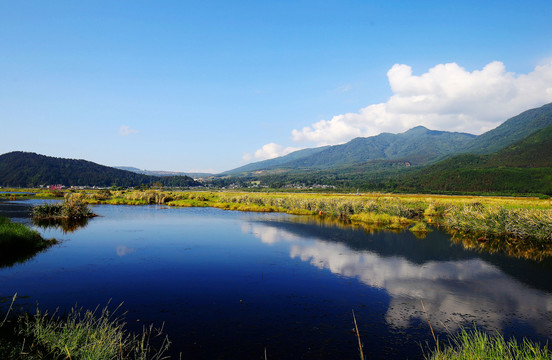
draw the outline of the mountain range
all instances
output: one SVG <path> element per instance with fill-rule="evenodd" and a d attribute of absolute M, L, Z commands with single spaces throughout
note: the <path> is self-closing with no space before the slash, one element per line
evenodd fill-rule
<path fill-rule="evenodd" d="M 232 170 L 227 174 L 237 174 L 254 171 L 285 169 L 303 169 L 307 170 L 318 169 L 328 169 L 341 166 L 379 160 L 401 160 L 412 165 L 421 165 L 433 162 L 448 154 L 455 153 L 465 148 L 474 139 L 475 135 L 463 133 L 430 130 L 422 126 L 418 126 L 403 133 L 398 134 L 384 133 L 372 137 L 356 138 L 345 144 L 312 149 L 301 150 L 280 158 L 269 160 Z"/>
<path fill-rule="evenodd" d="M 543 193 L 552 194 L 550 183 L 552 179 L 551 149 L 552 103 L 538 108 L 528 110 L 507 120 L 496 128 L 477 136 L 469 134 L 430 130 L 419 126 L 400 134 L 385 133 L 371 137 L 353 139 L 346 144 L 301 150 L 282 157 L 246 165 L 222 174 L 237 179 L 261 180 L 268 184 L 313 183 L 362 188 L 368 190 L 409 191 L 496 192 L 517 193 Z"/>
<path fill-rule="evenodd" d="M 383 133 L 376 136 L 356 138 L 344 144 L 299 150 L 285 156 L 249 164 L 217 175 L 213 181 L 214 185 L 223 186 L 236 183 L 246 185 L 254 182 L 273 187 L 291 186 L 289 184 L 320 185 L 330 185 L 343 188 L 357 188 L 365 190 L 425 192 L 536 193 L 552 195 L 552 103 L 535 109 L 528 110 L 507 120 L 498 127 L 478 136 L 465 133 L 430 130 L 420 125 L 400 134 Z M 14 152 L 0 155 L 0 186 L 32 186 L 57 183 L 68 185 L 125 186 L 150 185 L 157 182 L 167 186 L 195 186 L 199 184 L 189 177 L 167 172 L 151 172 L 128 167 L 120 169 L 107 167 L 83 160 L 61 159 L 30 153 Z"/>
<path fill-rule="evenodd" d="M 401 160 L 415 166 L 426 165 L 435 162 L 453 154 L 464 153 L 484 154 L 494 152 L 506 147 L 528 136 L 534 132 L 552 124 L 552 104 L 548 104 L 539 108 L 526 111 L 506 121 L 496 128 L 478 136 L 462 133 L 430 130 L 422 126 L 415 127 L 403 133 L 397 134 L 384 133 L 370 137 L 358 137 L 345 144 L 300 150 L 285 156 L 246 165 L 223 173 L 225 175 L 245 176 L 253 172 L 264 173 L 276 170 L 282 171 L 328 169 L 377 161 Z"/>

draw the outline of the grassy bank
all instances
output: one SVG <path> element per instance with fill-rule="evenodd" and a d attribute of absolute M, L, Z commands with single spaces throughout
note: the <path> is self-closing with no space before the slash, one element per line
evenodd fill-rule
<path fill-rule="evenodd" d="M 57 243 L 55 239 L 46 240 L 36 231 L 22 224 L 12 222 L 8 219 L 4 217 L 0 217 L 0 267 L 10 266 L 16 263 L 24 262 L 38 253 Z"/>
<path fill-rule="evenodd" d="M 125 328 L 125 322 L 114 314 L 118 310 L 111 312 L 107 307 L 101 310 L 97 309 L 93 311 L 74 308 L 67 315 L 48 314 L 37 309 L 34 314 L 25 313 L 6 317 L 4 321 L 0 323 L 0 358 L 29 360 L 34 359 L 80 359 L 109 360 L 113 359 L 122 360 L 160 360 L 166 358 L 162 355 L 168 349 L 169 343 L 168 338 L 151 326 L 144 329 L 142 334 L 138 335 L 128 332 Z"/>
<path fill-rule="evenodd" d="M 377 194 L 349 195 L 326 194 L 267 193 L 219 192 L 175 192 L 147 190 L 149 191 L 90 191 L 73 195 L 88 203 L 123 204 L 141 205 L 146 204 L 163 204 L 171 206 L 185 206 L 189 207 L 206 206 L 230 210 L 273 212 L 285 212 L 291 214 L 305 214 L 339 218 L 356 223 L 370 225 L 386 225 L 391 228 L 408 228 L 413 231 L 428 232 L 428 225 L 438 226 L 450 231 L 459 232 L 485 238 L 499 237 L 522 241 L 528 240 L 544 243 L 552 243 L 552 200 L 529 198 L 422 195 L 399 195 Z"/>
<path fill-rule="evenodd" d="M 514 339 L 506 340 L 502 335 L 498 334 L 491 336 L 482 331 L 477 330 L 469 331 L 463 329 L 456 335 L 452 336 L 447 345 L 440 348 L 438 347 L 425 358 L 429 360 L 488 360 L 495 360 L 541 359 L 552 360 L 552 353 L 546 344 L 543 346 L 526 339 L 520 344 Z"/>
<path fill-rule="evenodd" d="M 63 198 L 66 192 L 60 191 L 53 191 L 46 189 L 22 188 L 24 189 L 8 188 L 1 188 L 0 199 L 18 200 L 31 199 L 56 199 Z"/>

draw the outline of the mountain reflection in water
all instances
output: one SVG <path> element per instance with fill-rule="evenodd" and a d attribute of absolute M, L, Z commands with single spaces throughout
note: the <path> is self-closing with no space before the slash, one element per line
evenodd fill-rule
<path fill-rule="evenodd" d="M 355 232 L 343 231 L 343 226 L 334 226 L 332 230 L 309 239 L 308 243 L 296 241 L 304 237 L 306 226 L 311 234 L 313 221 L 307 219 L 286 224 L 265 222 L 257 222 L 242 226 L 242 231 L 252 233 L 267 245 L 283 242 L 290 242 L 289 256 L 307 262 L 320 269 L 326 269 L 337 275 L 355 279 L 371 287 L 384 289 L 392 299 L 385 317 L 388 325 L 399 328 L 407 328 L 416 320 L 424 322 L 429 317 L 437 331 L 456 332 L 462 324 L 468 326 L 474 324 L 489 330 L 503 331 L 515 322 L 521 321 L 530 323 L 538 333 L 545 337 L 552 337 L 551 315 L 552 309 L 552 296 L 549 288 L 543 290 L 532 288 L 502 271 L 500 267 L 483 259 L 476 253 L 465 251 L 460 247 L 446 242 L 445 235 L 439 232 L 430 233 L 426 239 L 419 240 L 409 232 L 397 233 L 383 232 L 372 237 L 354 236 Z M 526 266 L 522 260 L 501 258 L 501 262 L 512 268 L 517 262 Z M 433 249 L 424 255 L 419 252 L 429 248 Z M 418 251 L 408 252 L 414 247 L 418 247 Z M 363 237 L 364 244 L 358 242 Z M 422 301 L 427 313 L 422 309 Z"/>

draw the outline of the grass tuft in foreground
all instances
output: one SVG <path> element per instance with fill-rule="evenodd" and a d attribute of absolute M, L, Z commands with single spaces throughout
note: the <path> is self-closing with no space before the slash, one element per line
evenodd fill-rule
<path fill-rule="evenodd" d="M 74 307 L 68 315 L 61 317 L 54 314 L 42 313 L 38 308 L 34 315 L 25 314 L 17 316 L 12 316 L 11 320 L 0 325 L 0 329 L 4 335 L 0 339 L 0 357 L 26 360 L 35 359 L 55 359 L 134 360 L 156 360 L 167 359 L 164 355 L 169 346 L 169 340 L 161 331 L 150 327 L 144 327 L 142 335 L 136 335 L 128 332 L 122 319 L 113 315 L 118 309 L 111 313 L 106 306 L 100 311 L 96 310 L 92 311 Z M 152 343 L 158 344 L 155 349 Z"/>
<path fill-rule="evenodd" d="M 450 345 L 436 349 L 425 358 L 429 360 L 471 360 L 484 359 L 488 360 L 541 359 L 552 360 L 552 353 L 549 349 L 547 343 L 543 346 L 526 339 L 520 344 L 514 339 L 506 340 L 500 333 L 490 337 L 484 332 L 476 329 L 471 331 L 462 330 L 449 340 Z"/>

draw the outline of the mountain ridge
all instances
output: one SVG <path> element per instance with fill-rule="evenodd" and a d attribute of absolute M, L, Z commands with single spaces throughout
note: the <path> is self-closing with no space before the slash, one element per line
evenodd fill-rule
<path fill-rule="evenodd" d="M 396 160 L 403 159 L 413 165 L 419 165 L 434 161 L 448 154 L 458 151 L 466 144 L 476 136 L 466 133 L 431 130 L 422 126 L 418 126 L 399 134 L 385 133 L 369 137 L 358 137 L 344 144 L 316 148 L 306 149 L 293 153 L 294 157 L 286 156 L 251 164 L 226 172 L 226 174 L 232 174 L 264 170 L 289 169 L 327 169 L 338 166 L 380 160 Z"/>
<path fill-rule="evenodd" d="M 527 110 L 506 120 L 494 129 L 488 131 L 478 136 L 459 132 L 450 132 L 428 129 L 420 125 L 398 134 L 394 134 L 385 132 L 371 137 L 363 137 L 355 138 L 344 144 L 329 146 L 321 148 L 307 148 L 285 156 L 259 162 L 252 163 L 223 173 L 223 175 L 240 176 L 251 176 L 255 170 L 260 173 L 289 172 L 324 170 L 346 166 L 356 166 L 376 161 L 397 161 L 401 160 L 414 166 L 428 165 L 458 154 L 489 154 L 495 152 L 519 141 L 535 132 L 552 124 L 552 103 L 536 108 Z"/>

